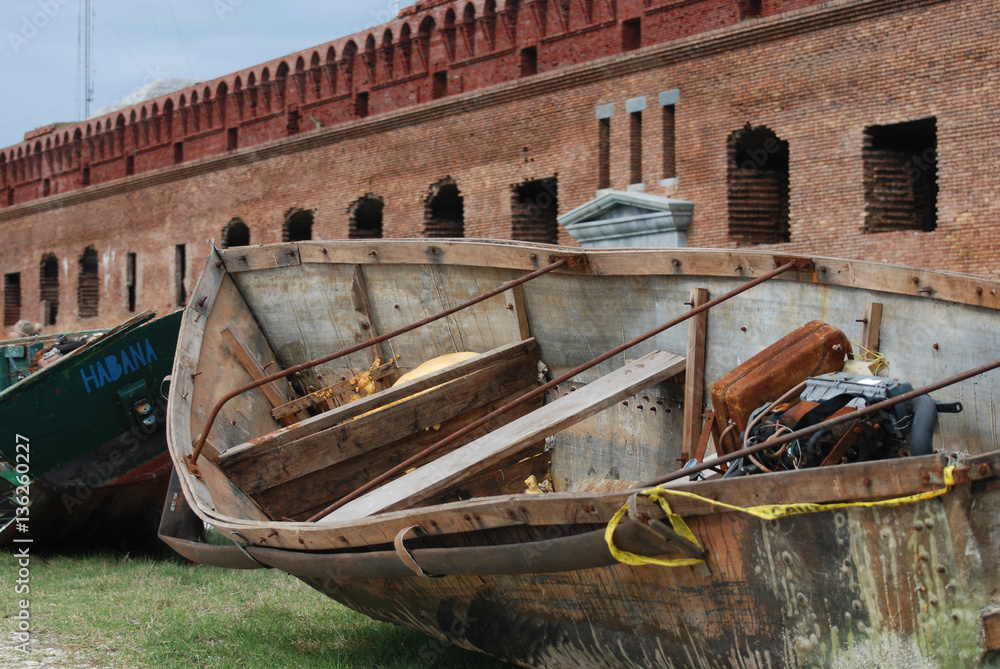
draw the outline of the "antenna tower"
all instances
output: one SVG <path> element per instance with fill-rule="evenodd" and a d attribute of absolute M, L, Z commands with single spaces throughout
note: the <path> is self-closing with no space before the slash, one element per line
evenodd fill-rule
<path fill-rule="evenodd" d="M 93 81 L 94 73 L 92 46 L 96 10 L 93 6 L 91 0 L 80 0 L 78 51 L 78 78 L 80 111 L 81 121 L 89 117 L 91 104 L 93 100 L 94 85 Z"/>

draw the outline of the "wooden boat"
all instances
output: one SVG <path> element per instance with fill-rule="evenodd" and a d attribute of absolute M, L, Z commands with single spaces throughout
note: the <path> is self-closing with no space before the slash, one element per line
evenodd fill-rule
<path fill-rule="evenodd" d="M 999 282 L 987 278 L 826 258 L 787 258 L 754 251 L 664 250 L 591 251 L 512 242 L 382 240 L 301 243 L 215 251 L 209 258 L 181 326 L 169 399 L 168 438 L 175 471 L 159 534 L 176 550 L 196 562 L 234 568 L 272 567 L 286 571 L 353 609 L 526 667 L 620 667 L 979 666 L 995 662 L 1000 643 L 1000 453 L 997 449 L 1000 341 Z M 428 359 L 467 352 L 429 375 L 400 378 Z M 206 522 L 232 545 L 205 544 L 200 536 Z M 851 338 L 891 366 L 881 374 Z M 868 373 L 838 373 L 845 362 Z"/>
<path fill-rule="evenodd" d="M 91 547 L 157 548 L 156 530 L 172 466 L 166 449 L 164 379 L 170 372 L 182 311 L 156 319 L 150 311 L 110 330 L 60 336 L 82 344 L 38 370 L 24 365 L 58 340 L 56 336 L 4 343 L 3 348 L 8 361 L 18 376 L 31 372 L 0 393 L 0 546 L 13 546 L 16 540 L 30 540 L 35 546 L 56 549 Z"/>

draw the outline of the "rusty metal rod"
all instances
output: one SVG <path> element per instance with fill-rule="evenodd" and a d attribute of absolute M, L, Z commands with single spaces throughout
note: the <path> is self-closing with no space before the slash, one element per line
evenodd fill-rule
<path fill-rule="evenodd" d="M 994 361 L 937 382 L 827 420 L 808 427 L 773 438 L 757 444 L 681 470 L 643 484 L 634 490 L 655 487 L 728 462 L 771 448 L 775 448 L 834 426 L 869 416 L 883 410 L 1000 367 L 1000 359 Z"/>
<path fill-rule="evenodd" d="M 245 392 L 291 375 L 364 349 L 392 338 L 401 335 L 477 304 L 541 276 L 570 263 L 572 257 L 566 257 L 521 277 L 507 282 L 492 290 L 477 296 L 463 303 L 388 333 L 373 338 L 314 360 L 308 361 L 264 377 L 230 392 L 216 403 L 191 454 L 186 458 L 189 471 L 194 475 L 198 475 L 196 464 L 216 419 L 226 403 Z"/>
<path fill-rule="evenodd" d="M 320 520 L 342 506 L 368 492 L 402 471 L 404 471 L 429 455 L 475 430 L 503 414 L 543 394 L 552 388 L 650 338 L 743 292 L 796 267 L 796 261 L 791 261 L 685 313 L 647 332 L 636 337 L 540 386 L 446 437 L 373 479 L 306 520 L 306 522 L 314 522 Z"/>

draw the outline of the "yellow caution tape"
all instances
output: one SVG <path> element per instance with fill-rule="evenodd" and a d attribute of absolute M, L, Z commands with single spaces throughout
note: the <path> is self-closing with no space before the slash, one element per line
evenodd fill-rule
<path fill-rule="evenodd" d="M 690 492 L 660 488 L 644 490 L 640 494 L 658 503 L 665 513 L 675 532 L 700 548 L 700 544 L 683 519 L 672 511 L 666 499 L 670 495 L 697 500 L 713 506 L 744 513 L 766 520 L 771 520 L 799 514 L 816 513 L 848 508 L 888 506 L 898 506 L 931 499 L 943 495 L 955 485 L 954 466 L 948 466 L 943 469 L 944 488 L 897 498 L 867 502 L 855 502 L 826 504 L 810 503 L 766 505 L 745 508 L 719 502 Z M 647 557 L 620 550 L 613 544 L 613 532 L 629 509 L 627 503 L 614 515 L 605 531 L 605 538 L 612 556 L 620 562 L 635 566 L 650 564 L 672 567 L 689 566 L 705 562 L 697 558 L 665 559 Z"/>

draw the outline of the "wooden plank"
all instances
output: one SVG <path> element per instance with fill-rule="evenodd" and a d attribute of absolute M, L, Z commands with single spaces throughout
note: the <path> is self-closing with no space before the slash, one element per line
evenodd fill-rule
<path fill-rule="evenodd" d="M 268 448 L 282 446 L 327 429 L 338 424 L 397 401 L 424 390 L 461 377 L 500 361 L 512 359 L 538 349 L 534 339 L 505 345 L 483 354 L 455 364 L 430 375 L 407 382 L 360 400 L 299 422 L 293 426 L 254 439 L 254 444 L 243 444 L 232 448 L 224 455 L 224 461 L 231 464 L 252 451 L 257 446 Z"/>
<path fill-rule="evenodd" d="M 364 336 L 368 339 L 378 338 L 378 333 L 363 271 L 361 266 L 355 266 L 353 270 L 351 296 L 359 326 Z M 370 364 L 374 364 L 376 359 L 381 360 L 383 363 L 387 361 L 385 352 L 381 343 L 371 346 L 367 351 Z"/>
<path fill-rule="evenodd" d="M 874 302 L 866 302 L 864 306 L 862 344 L 867 349 L 872 352 L 878 352 L 879 348 L 882 308 L 883 304 Z"/>
<path fill-rule="evenodd" d="M 191 395 L 191 439 L 197 439 L 218 399 L 233 390 L 253 381 L 253 377 L 237 360 L 223 338 L 222 329 L 228 326 L 250 344 L 251 350 L 259 350 L 269 357 L 267 343 L 234 283 L 226 274 L 219 288 L 207 326 L 203 331 L 197 365 L 197 375 Z M 222 452 L 236 444 L 245 442 L 257 435 L 270 433 L 280 425 L 269 414 L 274 407 L 259 388 L 239 395 L 224 405 L 213 425 L 208 439 Z M 210 459 L 215 457 L 209 449 L 206 453 Z M 202 316 L 199 325 L 207 320 Z"/>
<path fill-rule="evenodd" d="M 401 505 L 412 506 L 441 492 L 460 479 L 494 465 L 509 454 L 578 422 L 639 391 L 662 381 L 682 371 L 686 364 L 682 357 L 659 350 L 647 355 L 501 428 L 398 479 L 368 493 L 345 505 L 319 522 L 337 522 L 364 517 Z"/>
<path fill-rule="evenodd" d="M 508 308 L 513 307 L 517 318 L 518 326 L 520 333 L 522 339 L 527 339 L 531 337 L 524 296 L 523 285 L 519 285 L 508 291 L 509 297 Z"/>
<path fill-rule="evenodd" d="M 228 325 L 221 330 L 221 334 L 225 342 L 233 352 L 242 366 L 251 376 L 255 381 L 266 377 L 268 373 L 264 371 L 260 361 L 249 351 L 247 347 L 233 330 L 231 326 Z M 275 381 L 259 387 L 273 407 L 283 406 L 288 399 L 282 388 Z M 293 417 L 287 413 L 281 416 L 280 420 L 287 425 L 308 417 L 306 412 L 300 411 L 297 418 Z"/>
<path fill-rule="evenodd" d="M 704 312 L 689 320 L 687 355 L 688 365 L 686 372 L 682 451 L 687 454 L 693 453 L 696 449 L 701 426 L 704 400 L 704 389 L 706 338 L 708 314 Z M 692 288 L 691 293 L 691 309 L 697 308 L 708 301 L 708 290 L 704 288 Z"/>
<path fill-rule="evenodd" d="M 470 410 L 440 424 L 440 430 L 422 430 L 381 447 L 340 462 L 334 466 L 293 479 L 255 495 L 254 500 L 274 518 L 288 517 L 305 519 L 325 508 L 334 501 L 355 490 L 361 481 L 366 481 L 381 473 L 389 470 L 441 440 L 442 436 L 455 432 L 524 394 L 528 389 L 522 388 L 516 392 Z M 543 401 L 539 398 L 522 405 L 496 418 L 428 458 L 428 460 L 460 447 L 540 407 Z M 522 490 L 500 490 L 490 494 L 512 494 Z M 536 452 L 544 452 L 544 442 L 538 442 Z"/>
<path fill-rule="evenodd" d="M 526 525 L 544 526 L 549 525 L 606 524 L 625 502 L 627 495 L 622 492 L 613 493 L 503 496 L 469 500 L 444 506 L 396 511 L 330 525 L 274 522 L 261 525 L 246 523 L 232 525 L 220 519 L 218 526 L 228 532 L 229 527 L 243 531 L 255 544 L 267 538 L 267 545 L 299 550 L 304 546 L 316 548 L 345 548 L 391 543 L 400 530 L 418 524 L 434 535 Z M 742 507 L 810 502 L 825 503 L 893 498 L 937 489 L 946 457 L 930 456 L 923 458 L 903 458 L 846 465 L 822 469 L 817 468 L 723 480 L 718 477 L 707 481 L 671 483 L 670 488 L 694 493 L 700 497 Z M 727 512 L 700 499 L 670 497 L 672 511 L 687 519 Z"/>
<path fill-rule="evenodd" d="M 389 443 L 430 428 L 466 411 L 532 385 L 536 382 L 537 354 L 526 354 L 513 359 L 502 361 L 426 391 L 409 396 L 404 400 L 367 413 L 323 432 L 316 433 L 282 446 L 270 444 L 251 444 L 251 450 L 242 452 L 238 458 L 226 457 L 221 463 L 235 483 L 248 494 L 255 494 L 290 480 L 369 452 Z"/>
<path fill-rule="evenodd" d="M 219 251 L 225 263 L 227 272 L 234 273 L 256 270 L 290 266 L 300 264 L 299 250 L 297 243 L 286 243 L 282 244 L 271 244 L 264 246 L 247 246 L 235 247 Z"/>
<path fill-rule="evenodd" d="M 539 247 L 528 243 L 506 242 L 502 244 L 467 241 L 421 240 L 366 240 L 362 243 L 338 240 L 337 244 L 318 242 L 300 242 L 303 262 L 342 262 L 362 264 L 389 264 L 398 263 L 447 265 L 470 264 L 484 267 L 509 268 L 528 272 L 543 266 L 551 253 L 582 253 L 587 255 L 591 275 L 613 276 L 642 275 L 657 273 L 665 275 L 719 277 L 745 281 L 775 268 L 782 254 L 741 249 L 737 251 L 701 249 L 641 249 L 615 250 Z M 821 256 L 803 256 L 813 261 L 818 271 L 816 275 L 805 272 L 789 272 L 780 279 L 847 286 L 1000 309 L 1000 281 L 994 278 L 978 277 L 947 271 L 910 268 L 863 261 L 838 259 Z M 559 269 L 555 274 L 572 274 L 578 271 Z"/>

